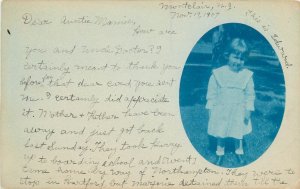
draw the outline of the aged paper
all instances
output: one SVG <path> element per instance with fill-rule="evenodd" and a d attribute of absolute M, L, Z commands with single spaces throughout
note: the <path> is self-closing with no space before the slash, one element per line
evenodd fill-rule
<path fill-rule="evenodd" d="M 1 44 L 1 68 L 2 72 L 1 99 L 1 188 L 210 188 L 300 188 L 300 163 L 299 90 L 300 4 L 296 1 L 115 1 L 15 1 L 3 1 L 2 7 Z M 269 44 L 268 48 L 273 50 L 271 55 L 257 40 L 250 44 L 249 60 L 267 60 L 268 64 L 262 69 L 257 69 L 258 63 L 248 67 L 253 73 L 256 94 L 255 107 L 252 111 L 252 132 L 242 140 L 245 144 L 244 161 L 240 164 L 235 164 L 235 151 L 225 150 L 224 162 L 216 162 L 216 155 L 204 141 L 208 141 L 207 129 L 209 112 L 204 108 L 209 72 L 205 75 L 197 71 L 200 67 L 212 69 L 209 64 L 202 64 L 201 60 L 214 60 L 217 54 L 214 50 L 212 37 L 202 43 L 201 38 L 212 29 L 223 25 L 228 35 L 226 40 L 230 40 L 231 34 L 242 25 L 249 31 L 254 31 Z M 205 88 L 196 87 L 187 92 L 183 86 L 185 75 L 193 76 L 186 86 L 204 82 Z M 257 75 L 263 75 L 273 72 L 264 89 L 257 81 Z M 184 104 L 181 100 L 185 93 L 190 101 Z M 193 55 L 198 55 L 193 64 L 188 62 Z M 270 83 L 276 89 L 280 88 L 279 92 L 267 87 Z M 272 117 L 269 112 L 281 112 Z M 192 70 L 190 74 L 186 74 L 186 67 Z M 285 79 L 280 82 L 272 77 Z M 214 38 L 221 38 L 216 33 Z"/>

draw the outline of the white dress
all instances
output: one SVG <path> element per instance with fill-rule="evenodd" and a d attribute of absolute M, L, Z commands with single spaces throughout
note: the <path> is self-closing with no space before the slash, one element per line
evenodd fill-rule
<path fill-rule="evenodd" d="M 244 135 L 249 134 L 252 130 L 251 120 L 247 123 L 244 122 L 246 110 L 254 111 L 254 104 L 255 96 L 253 78 L 252 79 L 253 72 L 247 69 L 244 69 L 238 72 L 231 71 L 227 65 L 214 70 L 210 78 L 208 86 L 207 101 L 206 108 L 211 110 L 211 114 L 209 119 L 208 128 L 208 134 L 216 137 L 223 138 L 230 137 L 238 139 L 242 139 Z"/>

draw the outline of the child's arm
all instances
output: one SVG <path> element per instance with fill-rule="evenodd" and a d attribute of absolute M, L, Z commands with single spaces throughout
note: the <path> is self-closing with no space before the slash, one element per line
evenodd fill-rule
<path fill-rule="evenodd" d="M 217 89 L 218 87 L 217 82 L 214 76 L 215 75 L 211 75 L 211 76 L 209 80 L 207 93 L 206 98 L 207 100 L 206 109 L 209 109 L 209 112 L 213 107 L 214 106 L 215 106 L 217 94 Z"/>
<path fill-rule="evenodd" d="M 254 104 L 255 96 L 254 85 L 253 78 L 251 77 L 247 85 L 245 90 L 246 104 L 245 121 L 246 122 L 248 123 L 249 120 L 251 115 L 251 111 L 254 111 L 255 109 Z"/>

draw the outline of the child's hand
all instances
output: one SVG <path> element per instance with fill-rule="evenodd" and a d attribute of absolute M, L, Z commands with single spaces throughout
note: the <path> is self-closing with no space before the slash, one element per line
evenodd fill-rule
<path fill-rule="evenodd" d="M 247 110 L 246 109 L 244 121 L 245 125 L 248 125 L 250 119 L 251 113 L 251 111 Z"/>

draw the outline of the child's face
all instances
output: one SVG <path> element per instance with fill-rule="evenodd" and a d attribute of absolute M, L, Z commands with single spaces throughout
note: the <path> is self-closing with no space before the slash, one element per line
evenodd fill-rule
<path fill-rule="evenodd" d="M 243 68 L 244 64 L 244 56 L 240 53 L 231 53 L 230 55 L 229 53 L 228 64 L 229 68 L 233 71 L 235 72 L 239 72 Z"/>

